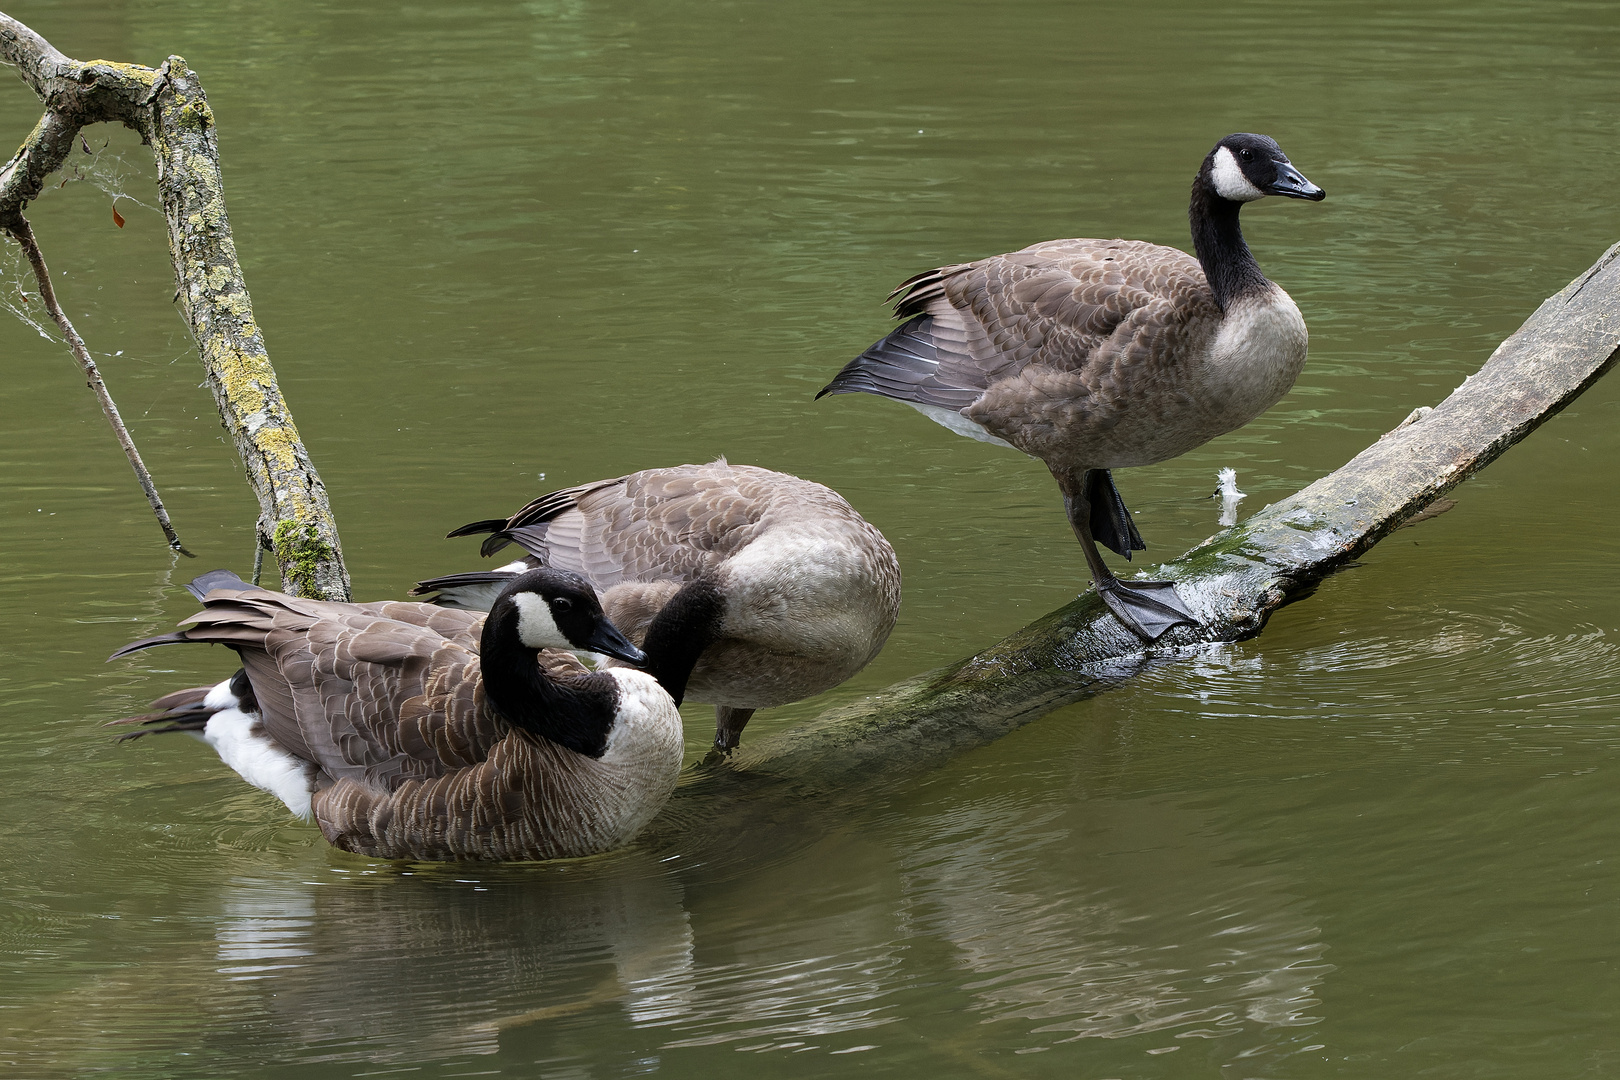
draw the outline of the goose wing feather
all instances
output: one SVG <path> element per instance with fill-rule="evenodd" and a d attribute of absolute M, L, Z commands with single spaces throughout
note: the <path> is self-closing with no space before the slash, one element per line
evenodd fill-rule
<path fill-rule="evenodd" d="M 993 387 L 1034 369 L 1063 377 L 1065 393 L 1079 396 L 1077 407 L 1106 413 L 1120 398 L 1110 390 L 1127 374 L 1177 354 L 1177 339 L 1199 332 L 1202 321 L 1220 317 L 1197 259 L 1179 250 L 1135 241 L 1074 239 L 1051 241 L 972 263 L 942 267 L 907 280 L 897 291 L 896 316 L 909 320 L 848 365 L 822 393 L 867 391 L 909 402 L 957 409 L 1011 442 L 1017 426 L 994 424 L 994 410 L 973 408 Z"/>
<path fill-rule="evenodd" d="M 478 650 L 485 617 L 485 612 L 443 608 L 420 602 L 398 601 L 383 601 L 353 605 L 361 611 L 395 621 L 421 627 L 474 651 Z M 502 575 L 503 579 L 509 580 L 511 575 Z"/>
<path fill-rule="evenodd" d="M 773 506 L 785 499 L 802 501 L 825 488 L 763 469 L 729 465 L 723 459 L 712 463 L 651 470 L 549 494 L 514 514 L 503 533 L 548 565 L 581 573 L 599 592 L 626 581 L 693 580 L 712 572 L 759 535 Z"/>
<path fill-rule="evenodd" d="M 406 779 L 436 776 L 481 761 L 509 729 L 485 699 L 475 646 L 483 614 L 408 603 L 345 604 L 306 600 L 250 588 L 239 590 L 216 589 L 207 595 L 205 610 L 188 620 L 185 640 L 227 644 L 237 648 L 256 696 L 266 733 L 287 751 L 318 766 L 331 780 L 346 778 L 390 790 Z"/>

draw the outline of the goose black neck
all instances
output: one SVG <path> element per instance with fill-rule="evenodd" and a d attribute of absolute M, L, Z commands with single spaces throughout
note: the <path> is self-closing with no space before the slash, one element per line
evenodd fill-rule
<path fill-rule="evenodd" d="M 1207 168 L 1194 181 L 1189 214 L 1194 249 L 1219 307 L 1224 312 L 1238 299 L 1266 291 L 1270 285 L 1244 241 L 1239 224 L 1239 210 L 1243 204 L 1220 197 L 1206 174 Z"/>
<path fill-rule="evenodd" d="M 678 705 L 682 702 L 689 677 L 703 650 L 720 637 L 723 629 L 725 605 L 724 598 L 717 587 L 708 581 L 699 580 L 687 584 L 662 608 L 649 626 L 642 648 L 649 658 L 646 668 Z"/>
<path fill-rule="evenodd" d="M 487 618 L 481 635 L 480 662 L 485 692 L 498 713 L 514 726 L 591 757 L 601 757 L 607 747 L 608 734 L 614 722 L 617 699 L 612 684 L 602 682 L 605 676 L 559 683 L 548 676 L 538 663 L 538 650 L 523 645 L 517 632 L 518 612 L 514 606 L 505 605 Z"/>

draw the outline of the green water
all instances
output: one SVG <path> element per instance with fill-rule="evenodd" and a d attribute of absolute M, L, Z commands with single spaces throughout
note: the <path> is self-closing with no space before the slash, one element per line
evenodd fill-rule
<path fill-rule="evenodd" d="M 114 745 L 99 725 L 172 688 L 228 675 L 229 656 L 174 649 L 104 666 L 106 654 L 193 611 L 179 584 L 204 568 L 249 565 L 256 508 L 212 410 L 173 292 L 148 155 L 127 132 L 102 130 L 76 159 L 92 180 L 53 190 L 29 211 L 67 306 L 101 362 L 196 562 L 171 557 L 69 356 L 17 318 L 0 317 L 0 648 L 0 1071 L 21 1077 L 680 1076 L 1424 1077 L 1594 1077 L 1620 1074 L 1620 516 L 1609 471 L 1620 449 L 1620 383 L 1611 378 L 1463 488 L 1451 513 L 1393 537 L 1249 642 L 1166 665 L 940 767 L 832 804 L 792 805 L 697 850 L 498 870 L 377 864 L 336 852 L 191 740 Z M 1118 475 L 1156 558 L 1178 553 L 1216 530 L 1215 470 L 1235 466 L 1248 513 L 1339 465 L 1417 406 L 1439 401 L 1539 304 L 1617 240 L 1620 12 L 1607 4 L 863 4 L 550 2 L 413 5 L 11 1 L 4 6 L 70 55 L 155 63 L 177 51 L 201 74 L 219 124 L 230 213 L 260 323 L 299 425 L 332 495 L 358 597 L 396 597 L 418 577 L 476 566 L 474 545 L 441 534 L 565 484 L 718 455 L 805 475 L 838 488 L 894 541 L 907 579 L 902 619 L 883 655 L 843 689 L 755 719 L 752 739 L 976 650 L 1072 597 L 1086 577 L 1045 468 L 872 397 L 809 400 L 839 365 L 885 331 L 884 293 L 914 271 L 1061 236 L 1122 236 L 1186 246 L 1185 192 L 1201 155 L 1227 131 L 1271 133 L 1329 199 L 1246 210 L 1249 243 L 1309 320 L 1312 357 L 1294 393 L 1259 421 L 1180 460 Z M 31 93 L 0 75 L 0 138 L 21 141 L 39 114 Z M 16 295 L 18 256 L 0 249 L 0 298 L 38 319 Z M 694 758 L 711 718 L 687 710 Z"/>

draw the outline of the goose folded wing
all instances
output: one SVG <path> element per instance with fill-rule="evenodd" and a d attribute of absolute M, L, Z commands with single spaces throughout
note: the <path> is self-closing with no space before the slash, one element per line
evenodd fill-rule
<path fill-rule="evenodd" d="M 1218 315 L 1196 260 L 1185 253 L 1151 244 L 1114 240 L 1060 240 L 920 276 L 897 308 L 897 314 L 916 316 L 884 341 L 904 336 L 912 353 L 922 352 L 925 339 L 930 366 L 916 365 L 911 392 L 888 395 L 964 409 L 997 384 L 1014 379 L 1031 367 L 1081 376 L 1071 383 L 1079 394 L 1106 376 L 1090 374 L 1088 369 L 1140 362 L 1153 353 L 1141 347 L 1148 336 L 1180 333 L 1190 319 Z"/>
<path fill-rule="evenodd" d="M 482 760 L 508 728 L 485 702 L 476 652 L 429 629 L 359 610 L 357 605 L 331 605 L 335 610 L 310 623 L 279 626 L 266 634 L 261 652 L 243 655 L 271 737 L 314 763 L 333 779 L 346 778 L 391 790 L 405 779 L 437 776 Z M 281 692 L 268 695 L 260 688 L 268 684 Z"/>
<path fill-rule="evenodd" d="M 447 608 L 412 601 L 380 601 L 353 605 L 361 612 L 423 628 L 474 651 L 478 650 L 486 612 Z"/>
<path fill-rule="evenodd" d="M 492 519 L 470 523 L 450 532 L 448 537 L 488 533 L 492 534 L 481 545 L 481 556 L 489 558 L 515 541 L 542 558 L 546 535 L 550 524 L 555 518 L 576 508 L 578 499 L 595 488 L 622 483 L 623 477 L 549 492 L 530 502 L 506 519 Z"/>
<path fill-rule="evenodd" d="M 553 566 L 582 574 L 600 591 L 626 581 L 692 580 L 714 569 L 753 539 L 759 528 L 760 508 L 768 502 L 770 474 L 762 470 L 731 466 L 724 462 L 649 470 L 579 489 L 574 506 L 540 526 L 515 529 L 512 535 L 530 551 Z"/>

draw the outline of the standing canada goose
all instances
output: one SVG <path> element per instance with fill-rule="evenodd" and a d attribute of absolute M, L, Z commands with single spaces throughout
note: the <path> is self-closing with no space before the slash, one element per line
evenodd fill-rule
<path fill-rule="evenodd" d="M 1016 252 L 924 272 L 906 281 L 890 297 L 903 324 L 853 360 L 818 395 L 865 392 L 903 401 L 958 434 L 1022 451 L 1046 463 L 1058 484 L 1100 596 L 1124 625 L 1149 642 L 1177 623 L 1197 623 L 1168 581 L 1119 581 L 1095 549 L 1094 538 L 1125 557 L 1145 547 L 1107 470 L 1162 462 L 1242 426 L 1282 398 L 1303 366 L 1307 349 L 1306 325 L 1289 295 L 1264 276 L 1243 240 L 1238 221 L 1240 206 L 1271 194 L 1320 202 L 1326 194 L 1295 169 L 1272 138 L 1236 133 L 1220 140 L 1204 160 L 1193 183 L 1189 214 L 1196 259 L 1176 249 L 1126 240 L 1068 239 L 1040 243 Z"/>
<path fill-rule="evenodd" d="M 205 605 L 188 629 L 130 644 L 113 655 L 179 642 L 224 643 L 239 653 L 243 668 L 224 683 L 174 692 L 153 703 L 154 712 L 125 722 L 146 725 L 129 736 L 183 730 L 204 739 L 248 782 L 279 797 L 296 816 L 315 819 L 329 842 L 348 851 L 381 858 L 525 860 L 583 856 L 623 846 L 651 819 L 672 792 L 683 760 L 680 716 L 669 694 L 649 674 L 626 667 L 592 674 L 570 656 L 540 650 L 584 649 L 640 664 L 646 657 L 607 620 L 591 587 L 574 573 L 542 568 L 515 576 L 498 595 L 488 616 L 408 602 L 354 604 L 307 600 L 249 586 L 228 571 L 213 571 L 187 586 Z M 655 622 L 648 641 L 690 667 L 697 654 Z"/>
<path fill-rule="evenodd" d="M 546 494 L 507 518 L 473 522 L 448 535 L 489 534 L 481 549 L 486 558 L 515 541 L 530 557 L 492 572 L 453 575 L 419 582 L 412 595 L 439 592 L 435 604 L 482 609 L 508 574 L 541 564 L 578 572 L 597 589 L 610 619 L 650 654 L 647 667 L 680 703 L 682 689 L 671 684 L 663 646 L 644 637 L 660 612 L 702 649 L 684 695 L 716 706 L 716 750 L 728 754 L 755 710 L 800 700 L 846 681 L 877 655 L 896 622 L 900 599 L 900 567 L 890 544 L 837 493 L 820 484 L 761 468 L 728 464 L 723 458 L 708 464 L 648 470 Z M 719 604 L 690 610 L 692 603 L 713 594 Z"/>

